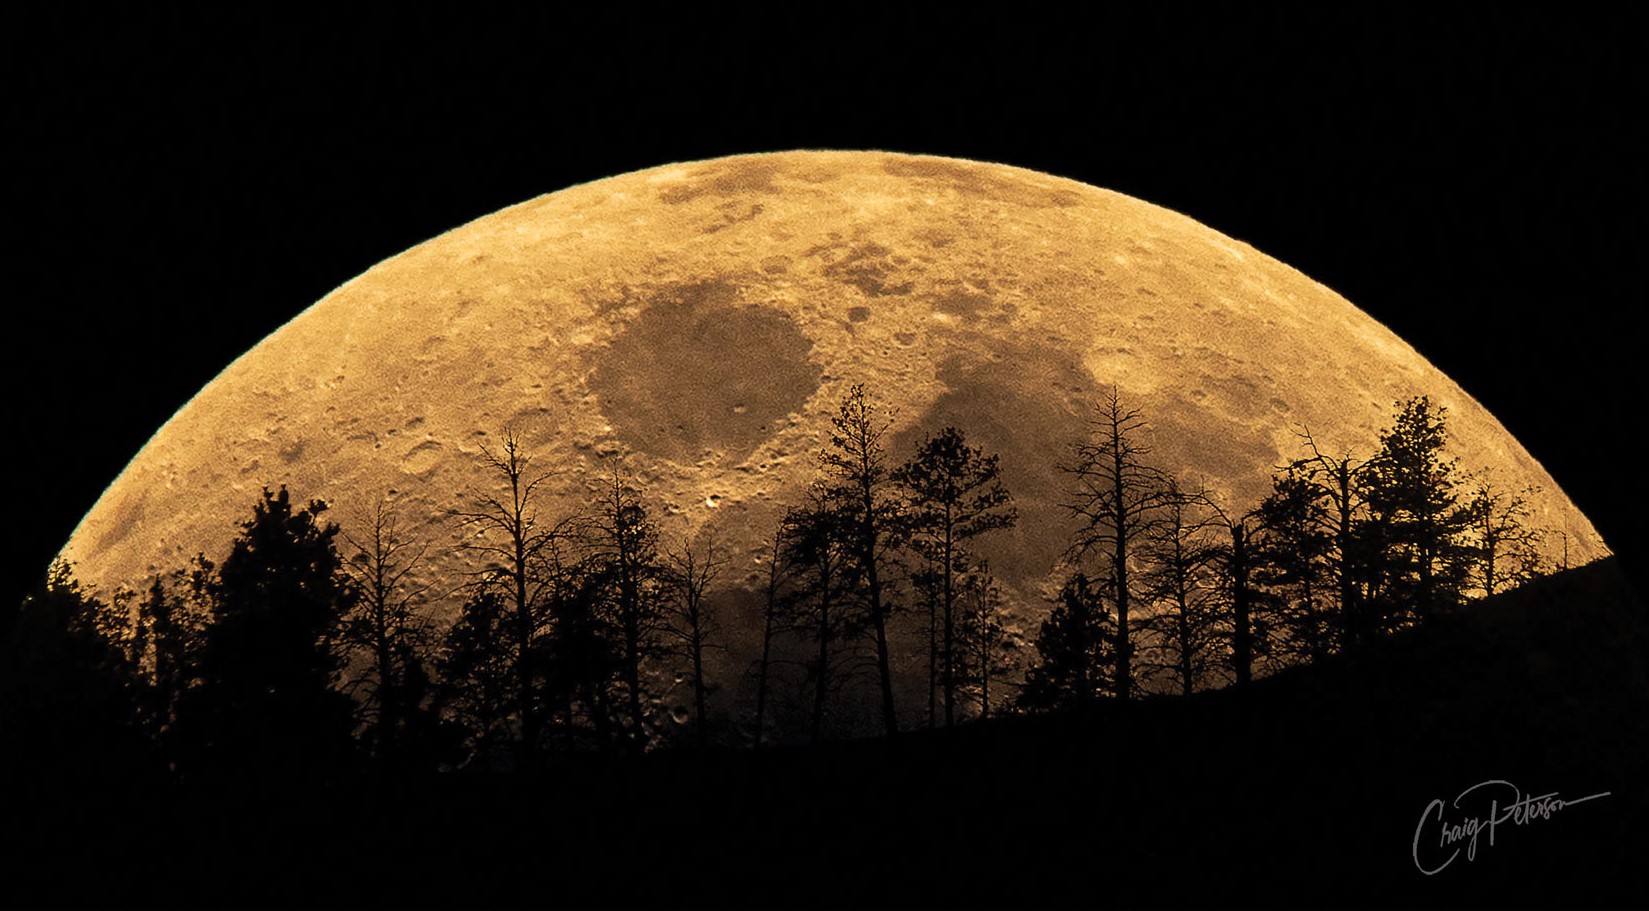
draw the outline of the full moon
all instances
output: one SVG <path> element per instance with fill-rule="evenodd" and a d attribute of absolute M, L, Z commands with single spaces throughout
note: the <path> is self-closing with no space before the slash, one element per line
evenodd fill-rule
<path fill-rule="evenodd" d="M 1507 490 L 1535 484 L 1534 522 L 1566 533 L 1574 563 L 1607 554 L 1600 538 L 1555 482 L 1491 414 L 1393 333 L 1326 287 L 1241 242 L 1150 203 L 1050 175 L 989 163 L 875 152 L 784 152 L 669 165 L 561 190 L 484 217 L 384 261 L 316 303 L 226 368 L 156 433 L 86 515 L 63 550 L 83 579 L 112 590 L 182 566 L 196 553 L 221 554 L 264 486 L 329 501 L 344 527 L 387 499 L 407 529 L 436 544 L 457 539 L 452 514 L 498 484 L 479 456 L 507 427 L 520 436 L 546 480 L 539 508 L 571 515 L 590 502 L 589 484 L 621 459 L 668 540 L 693 541 L 713 533 L 735 559 L 722 584 L 751 590 L 766 538 L 814 478 L 838 403 L 859 382 L 890 414 L 889 459 L 903 461 L 925 435 L 952 424 L 1000 462 L 1021 519 L 985 546 L 1000 579 L 1022 603 L 1039 605 L 1072 529 L 1061 462 L 1087 432 L 1095 404 L 1112 389 L 1147 418 L 1152 460 L 1242 511 L 1267 494 L 1274 468 L 1302 455 L 1302 432 L 1331 454 L 1370 455 L 1398 400 L 1425 394 L 1447 409 L 1451 454 Z M 430 572 L 456 572 L 463 557 L 432 546 Z"/>

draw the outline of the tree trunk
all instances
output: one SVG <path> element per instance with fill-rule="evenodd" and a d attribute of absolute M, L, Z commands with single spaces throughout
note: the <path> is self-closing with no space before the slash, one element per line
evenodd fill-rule
<path fill-rule="evenodd" d="M 631 752 L 640 754 L 644 743 L 643 729 L 644 717 L 640 689 L 639 673 L 640 651 L 640 633 L 638 620 L 633 611 L 626 610 L 624 625 L 626 656 L 624 670 L 630 726 L 629 737 Z"/>
<path fill-rule="evenodd" d="M 690 613 L 691 631 L 691 643 L 694 683 L 695 711 L 698 744 L 702 748 L 708 745 L 707 712 L 707 693 L 704 680 L 703 657 L 703 636 L 699 604 L 696 595 Z"/>
<path fill-rule="evenodd" d="M 928 620 L 928 656 L 927 672 L 928 683 L 927 726 L 930 730 L 936 726 L 937 712 L 939 648 L 938 643 L 938 611 L 936 601 L 930 588 L 926 595 Z"/>
<path fill-rule="evenodd" d="M 1241 519 L 1231 525 L 1232 544 L 1231 569 L 1233 592 L 1233 661 L 1236 684 L 1243 687 L 1251 682 L 1251 668 L 1253 655 L 1248 576 L 1247 534 Z"/>
<path fill-rule="evenodd" d="M 943 582 L 943 675 L 945 722 L 947 727 L 953 726 L 955 713 L 955 672 L 954 569 L 953 534 L 950 505 L 947 501 L 945 508 Z"/>
<path fill-rule="evenodd" d="M 1339 577 L 1341 622 L 1340 627 L 1342 652 L 1350 652 L 1356 649 L 1361 639 L 1361 610 L 1357 600 L 1353 566 L 1351 533 L 1352 529 L 1352 511 L 1349 468 L 1343 461 L 1337 471 L 1338 493 L 1336 505 L 1339 513 L 1339 521 L 1336 533 L 1339 552 Z"/>
<path fill-rule="evenodd" d="M 1183 696 L 1190 696 L 1194 689 L 1193 633 L 1188 612 L 1187 598 L 1184 581 L 1180 580 L 1177 593 L 1178 607 L 1179 660 Z"/>
<path fill-rule="evenodd" d="M 862 546 L 867 578 L 867 593 L 869 600 L 870 614 L 874 630 L 881 695 L 881 705 L 885 731 L 889 737 L 898 732 L 898 725 L 893 693 L 889 645 L 886 628 L 886 619 L 875 551 L 876 534 L 871 531 Z M 868 511 L 870 505 L 867 490 L 866 506 Z"/>
<path fill-rule="evenodd" d="M 1118 610 L 1117 645 L 1116 697 L 1121 701 L 1131 697 L 1132 674 L 1131 657 L 1132 653 L 1129 620 L 1128 542 L 1129 524 L 1125 497 L 1124 472 L 1120 428 L 1113 419 L 1113 491 L 1116 502 L 1116 519 L 1113 575 L 1116 589 L 1115 596 Z"/>
<path fill-rule="evenodd" d="M 822 741 L 823 722 L 828 693 L 830 649 L 830 574 L 821 563 L 821 584 L 817 641 L 817 663 L 815 696 L 811 724 L 811 742 L 816 745 Z"/>
<path fill-rule="evenodd" d="M 522 526 L 518 524 L 515 539 L 515 555 L 514 578 L 515 585 L 517 650 L 516 658 L 517 682 L 517 707 L 521 728 L 521 757 L 523 768 L 536 768 L 539 731 L 536 714 L 532 706 L 532 680 L 530 654 L 532 634 L 532 620 L 527 591 L 525 545 Z"/>
<path fill-rule="evenodd" d="M 759 663 L 752 749 L 760 750 L 763 745 L 766 708 L 772 644 L 777 607 L 779 544 L 775 537 L 764 616 L 762 646 Z"/>

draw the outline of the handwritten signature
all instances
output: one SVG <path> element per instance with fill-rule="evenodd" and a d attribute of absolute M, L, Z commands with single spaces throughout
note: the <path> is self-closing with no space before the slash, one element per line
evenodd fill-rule
<path fill-rule="evenodd" d="M 1494 846 L 1497 827 L 1507 823 L 1519 826 L 1552 818 L 1565 809 L 1599 798 L 1609 796 L 1611 792 L 1603 792 L 1579 798 L 1561 799 L 1556 792 L 1525 797 L 1516 786 L 1504 780 L 1496 779 L 1478 783 L 1462 791 L 1451 804 L 1455 810 L 1465 810 L 1465 804 L 1487 802 L 1488 814 L 1451 819 L 1447 814 L 1448 807 L 1442 799 L 1435 799 L 1427 805 L 1415 830 L 1413 845 L 1413 858 L 1418 870 L 1427 875 L 1434 875 L 1450 865 L 1461 853 L 1463 841 L 1467 862 L 1476 859 L 1481 837 L 1486 833 L 1488 846 Z M 1437 856 L 1449 851 L 1441 863 L 1429 868 L 1422 859 L 1423 844 L 1435 843 Z"/>

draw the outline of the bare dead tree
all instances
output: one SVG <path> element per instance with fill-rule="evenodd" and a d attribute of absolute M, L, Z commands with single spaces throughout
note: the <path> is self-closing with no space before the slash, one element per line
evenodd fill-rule
<path fill-rule="evenodd" d="M 515 712 L 520 730 L 520 759 L 525 768 L 537 765 L 544 721 L 535 700 L 533 649 L 549 624 L 551 595 L 562 579 L 560 551 L 571 538 L 577 522 L 574 518 L 551 519 L 539 516 L 537 493 L 552 474 L 534 472 L 523 442 L 514 430 L 506 427 L 497 449 L 482 445 L 481 459 L 503 491 L 471 494 L 472 507 L 456 513 L 467 536 L 463 548 L 486 564 L 472 576 L 472 587 L 496 588 L 509 610 L 509 660 L 515 681 Z"/>
<path fill-rule="evenodd" d="M 1364 574 L 1363 543 L 1359 539 L 1359 527 L 1368 510 L 1365 482 L 1369 470 L 1367 461 L 1353 458 L 1349 453 L 1337 457 L 1324 453 L 1308 429 L 1296 432 L 1310 453 L 1285 467 L 1328 499 L 1329 509 L 1320 515 L 1331 543 L 1328 557 L 1338 598 L 1338 629 L 1341 650 L 1354 650 L 1369 634 L 1363 613 L 1359 578 Z"/>
<path fill-rule="evenodd" d="M 621 463 L 614 462 L 609 477 L 601 482 L 594 516 L 591 521 L 593 557 L 609 584 L 610 602 L 621 640 L 619 653 L 628 719 L 628 742 L 632 752 L 644 751 L 649 738 L 642 668 L 644 663 L 654 657 L 667 626 L 663 596 L 664 568 L 658 550 L 658 529 L 643 505 L 640 493 L 626 477 Z"/>
<path fill-rule="evenodd" d="M 1269 632 L 1258 623 L 1257 610 L 1260 600 L 1255 581 L 1258 545 L 1257 534 L 1261 526 L 1258 512 L 1254 510 L 1240 514 L 1228 512 L 1209 498 L 1207 503 L 1228 535 L 1228 541 L 1215 550 L 1222 578 L 1221 585 L 1226 602 L 1230 625 L 1231 664 L 1235 685 L 1245 686 L 1252 681 L 1256 659 L 1270 651 Z"/>
<path fill-rule="evenodd" d="M 1181 695 L 1189 695 L 1213 673 L 1213 652 L 1218 644 L 1220 619 L 1217 567 L 1222 550 L 1210 537 L 1210 532 L 1223 526 L 1206 492 L 1186 493 L 1171 484 L 1172 497 L 1163 505 L 1161 518 L 1142 539 L 1142 594 L 1157 610 L 1146 623 L 1156 639 L 1156 652 L 1162 656 L 1153 665 L 1170 676 Z"/>
<path fill-rule="evenodd" d="M 1065 557 L 1075 566 L 1096 555 L 1107 557 L 1109 581 L 1116 607 L 1116 694 L 1118 699 L 1128 699 L 1136 686 L 1132 667 L 1133 641 L 1131 614 L 1136 583 L 1130 576 L 1140 543 L 1160 519 L 1160 512 L 1174 497 L 1167 473 L 1147 462 L 1150 450 L 1142 444 L 1149 425 L 1139 410 L 1125 407 L 1113 389 L 1098 406 L 1088 439 L 1075 447 L 1073 461 L 1060 467 L 1073 479 L 1072 499 L 1065 504 L 1080 523 Z"/>
<path fill-rule="evenodd" d="M 688 545 L 667 555 L 669 585 L 673 597 L 672 614 L 664 629 L 676 643 L 688 662 L 693 695 L 697 744 L 702 748 L 708 744 L 709 729 L 707 704 L 710 688 L 706 679 L 704 660 L 706 651 L 725 649 L 716 639 L 721 629 L 718 619 L 705 598 L 706 593 L 727 563 L 726 557 L 717 551 L 715 537 L 709 537 L 701 554 Z"/>
<path fill-rule="evenodd" d="M 784 601 L 783 594 L 792 567 L 785 554 L 785 528 L 782 524 L 767 544 L 767 557 L 765 562 L 762 643 L 756 667 L 757 686 L 752 737 L 752 747 L 759 751 L 764 743 L 769 700 L 771 674 L 774 663 L 773 646 L 784 622 Z"/>
<path fill-rule="evenodd" d="M 409 704 L 419 696 L 412 690 L 423 677 L 423 656 L 428 646 L 429 618 L 418 610 L 432 582 L 417 583 L 413 578 L 427 553 L 428 543 L 416 541 L 402 532 L 394 509 L 380 500 L 359 537 L 345 530 L 342 535 L 355 552 L 343 565 L 361 594 L 343 628 L 345 645 L 367 654 L 369 671 L 363 679 L 362 715 L 371 729 L 370 746 L 380 762 L 396 765 L 401 752 L 400 736 L 415 705 Z"/>
<path fill-rule="evenodd" d="M 1475 580 L 1485 598 L 1507 588 L 1520 585 L 1539 575 L 1541 563 L 1540 550 L 1544 536 L 1540 529 L 1530 524 L 1533 516 L 1530 502 L 1538 493 L 1538 488 L 1531 485 L 1510 493 L 1496 487 L 1488 471 L 1473 480 L 1471 496 L 1464 508 L 1470 520 L 1471 552 L 1473 559 Z"/>

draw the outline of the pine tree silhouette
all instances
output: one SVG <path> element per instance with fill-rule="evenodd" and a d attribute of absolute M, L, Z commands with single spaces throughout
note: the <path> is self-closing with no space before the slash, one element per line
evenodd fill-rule
<path fill-rule="evenodd" d="M 219 777 L 270 777 L 289 780 L 324 779 L 346 773 L 354 765 L 353 706 L 336 687 L 341 662 L 336 644 L 340 621 L 357 599 L 334 544 L 339 528 L 321 519 L 327 505 L 318 499 L 296 510 L 285 487 L 274 493 L 266 489 L 208 586 L 213 611 L 199 651 L 194 684 L 178 702 L 178 734 L 185 773 Z"/>
<path fill-rule="evenodd" d="M 1035 643 L 1040 661 L 1028 671 L 1019 699 L 1021 707 L 1040 710 L 1063 709 L 1089 704 L 1115 694 L 1118 669 L 1115 627 L 1107 610 L 1100 590 L 1079 570 L 1068 577 L 1059 595 L 1058 602 L 1041 627 Z"/>

